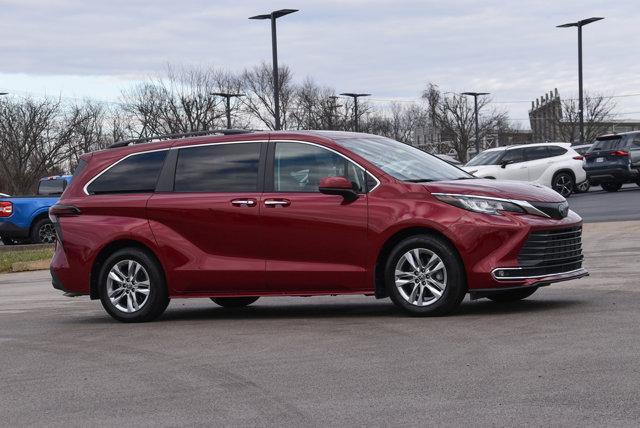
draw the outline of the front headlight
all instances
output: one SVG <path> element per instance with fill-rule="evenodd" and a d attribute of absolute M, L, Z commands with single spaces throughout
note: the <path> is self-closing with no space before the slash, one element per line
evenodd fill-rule
<path fill-rule="evenodd" d="M 518 204 L 497 198 L 481 197 L 477 197 L 469 195 L 432 194 L 439 200 L 454 206 L 471 211 L 488 214 L 499 215 L 501 211 L 505 211 L 519 213 L 525 213 L 525 210 Z"/>

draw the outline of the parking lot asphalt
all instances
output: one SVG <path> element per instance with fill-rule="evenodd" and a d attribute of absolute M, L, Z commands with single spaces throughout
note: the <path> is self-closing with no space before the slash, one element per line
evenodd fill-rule
<path fill-rule="evenodd" d="M 599 187 L 595 187 L 588 193 L 577 194 L 571 195 L 568 199 L 571 209 L 580 214 L 585 222 L 604 222 L 628 220 L 640 220 L 640 186 L 633 184 L 626 184 L 619 192 L 606 192 Z"/>
<path fill-rule="evenodd" d="M 83 298 L 66 298 L 51 288 L 47 271 L 0 275 L 0 414 L 4 426 L 128 425 L 293 425 L 298 426 L 361 425 L 582 425 L 637 426 L 640 419 L 638 388 L 640 384 L 640 270 L 640 222 L 585 224 L 584 246 L 590 278 L 553 285 L 516 304 L 502 305 L 483 300 L 465 301 L 457 315 L 439 318 L 413 318 L 404 316 L 389 301 L 363 297 L 265 298 L 245 310 L 222 309 L 208 300 L 175 299 L 159 322 L 133 325 L 116 323 L 104 313 L 99 303 Z M 610 239 L 624 230 L 625 239 Z"/>

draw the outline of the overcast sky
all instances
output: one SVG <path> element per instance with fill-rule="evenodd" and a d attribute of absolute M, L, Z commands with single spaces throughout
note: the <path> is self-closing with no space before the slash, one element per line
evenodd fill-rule
<path fill-rule="evenodd" d="M 565 98 L 577 96 L 577 33 L 575 29 L 556 29 L 556 25 L 592 16 L 603 16 L 607 19 L 584 28 L 584 89 L 612 95 L 640 94 L 640 5 L 637 0 L 600 1 L 578 0 L 484 0 L 480 1 L 460 0 L 304 0 L 251 1 L 203 0 L 0 0 L 0 89 L 19 95 L 29 93 L 116 100 L 122 89 L 147 76 L 163 72 L 167 63 L 182 65 L 211 65 L 237 71 L 261 61 L 271 61 L 270 29 L 266 21 L 247 20 L 249 16 L 283 8 L 297 8 L 301 11 L 278 20 L 279 61 L 291 67 L 297 81 L 311 75 L 316 81 L 342 91 L 371 92 L 373 100 L 415 99 L 429 80 L 448 91 L 474 90 L 491 92 L 496 107 L 506 108 L 515 120 L 526 118 L 530 103 L 502 103 L 509 101 L 529 101 L 556 87 Z M 620 119 L 640 119 L 640 96 L 616 98 Z M 527 128 L 529 121 L 519 121 Z"/>

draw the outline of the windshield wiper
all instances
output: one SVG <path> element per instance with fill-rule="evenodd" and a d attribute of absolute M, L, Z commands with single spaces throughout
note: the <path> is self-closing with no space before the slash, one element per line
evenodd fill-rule
<path fill-rule="evenodd" d="M 414 183 L 427 182 L 432 182 L 437 180 L 432 179 L 425 178 L 421 179 L 407 179 L 402 181 Z"/>
<path fill-rule="evenodd" d="M 468 177 L 460 177 L 455 179 L 458 180 L 463 180 L 471 179 L 475 179 L 479 178 L 474 176 L 470 176 Z"/>

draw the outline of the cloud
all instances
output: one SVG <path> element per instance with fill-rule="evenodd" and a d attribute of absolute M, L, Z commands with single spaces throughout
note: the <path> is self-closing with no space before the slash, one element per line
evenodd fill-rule
<path fill-rule="evenodd" d="M 168 63 L 218 66 L 236 71 L 261 61 L 270 61 L 270 34 L 267 22 L 247 20 L 248 16 L 269 11 L 265 8 L 301 7 L 301 11 L 278 21 L 279 55 L 281 62 L 291 66 L 298 80 L 308 76 L 339 91 L 367 91 L 379 98 L 416 98 L 427 82 L 432 81 L 449 90 L 488 90 L 498 100 L 530 100 L 558 86 L 562 96 L 574 96 L 577 90 L 576 30 L 556 29 L 555 25 L 589 16 L 605 16 L 607 20 L 585 27 L 585 85 L 589 90 L 612 94 L 640 92 L 640 64 L 633 54 L 640 42 L 640 13 L 634 0 L 613 2 L 588 0 L 508 2 L 495 0 L 476 1 L 464 0 L 434 1 L 336 0 L 264 3 L 259 1 L 193 0 L 82 1 L 78 0 L 0 0 L 4 22 L 0 30 L 0 48 L 3 54 L 0 63 L 0 82 L 24 82 L 29 75 L 54 93 L 61 88 L 54 87 L 66 76 L 75 76 L 74 81 L 84 82 L 88 97 L 96 93 L 94 82 L 109 81 L 115 93 L 119 80 L 124 84 L 162 71 Z M 514 117 L 526 118 L 528 103 L 503 104 Z M 640 96 L 619 101 L 620 110 L 640 112 Z"/>

